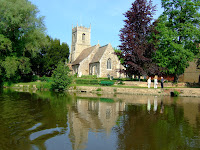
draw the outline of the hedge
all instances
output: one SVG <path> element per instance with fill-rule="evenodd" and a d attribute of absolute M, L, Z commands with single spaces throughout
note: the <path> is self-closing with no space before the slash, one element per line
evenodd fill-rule
<path fill-rule="evenodd" d="M 99 84 L 99 80 L 95 79 L 77 79 L 75 80 L 76 84 L 87 84 L 98 85 Z"/>
<path fill-rule="evenodd" d="M 82 75 L 81 78 L 86 79 L 97 79 L 97 75 Z"/>
<path fill-rule="evenodd" d="M 110 86 L 115 84 L 114 83 L 113 81 L 102 81 L 101 80 L 100 85 L 106 86 Z"/>

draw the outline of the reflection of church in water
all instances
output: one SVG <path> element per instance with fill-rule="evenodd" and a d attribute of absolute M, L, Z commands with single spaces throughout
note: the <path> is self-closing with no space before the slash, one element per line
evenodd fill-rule
<path fill-rule="evenodd" d="M 108 134 L 109 134 L 111 130 L 116 124 L 116 122 L 119 116 L 119 112 L 125 110 L 125 103 L 123 102 L 108 103 L 97 101 L 77 100 L 76 105 L 70 109 L 69 113 L 69 117 L 70 131 L 69 137 L 71 140 L 73 147 L 73 149 L 84 149 L 86 144 L 88 140 L 88 133 L 89 133 L 91 129 L 93 133 L 94 132 L 104 131 Z"/>

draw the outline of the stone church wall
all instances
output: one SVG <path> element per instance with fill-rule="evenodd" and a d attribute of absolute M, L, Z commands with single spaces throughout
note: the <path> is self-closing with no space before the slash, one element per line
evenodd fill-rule
<path fill-rule="evenodd" d="M 103 77 L 108 77 L 108 75 L 115 77 L 113 78 L 118 78 L 120 75 L 118 71 L 116 70 L 119 70 L 120 66 L 120 63 L 118 58 L 114 53 L 114 51 L 111 45 L 112 44 L 109 44 L 100 61 L 100 76 Z M 111 69 L 107 69 L 107 61 L 110 57 L 111 61 Z"/>
<path fill-rule="evenodd" d="M 80 63 L 79 70 L 78 75 L 79 73 L 79 77 L 81 77 L 81 75 L 89 75 L 89 64 L 92 59 L 97 51 L 99 46 L 98 44 L 91 53 L 92 54 L 88 54 L 90 55 L 81 62 Z"/>

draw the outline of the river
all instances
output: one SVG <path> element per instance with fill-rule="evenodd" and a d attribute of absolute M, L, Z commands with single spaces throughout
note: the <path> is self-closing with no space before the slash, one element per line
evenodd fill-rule
<path fill-rule="evenodd" d="M 22 92 L 5 89 L 0 94 L 0 149 L 3 150 L 82 150 L 114 150 L 151 149 L 155 150 L 166 149 L 200 149 L 200 98 L 188 97 L 181 97 L 175 98 L 164 96 L 160 97 L 156 96 L 128 95 L 118 94 L 106 95 L 86 93 L 56 93 L 47 91 L 41 92 Z"/>

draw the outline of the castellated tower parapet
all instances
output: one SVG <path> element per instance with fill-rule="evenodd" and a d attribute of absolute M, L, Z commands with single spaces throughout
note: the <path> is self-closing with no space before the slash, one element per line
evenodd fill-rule
<path fill-rule="evenodd" d="M 91 35 L 90 37 L 91 33 L 91 25 L 89 28 L 82 26 L 78 26 L 78 23 L 77 26 L 73 28 L 73 25 L 72 28 L 72 40 L 70 56 L 70 63 L 71 63 L 76 60 L 76 59 L 80 54 L 83 50 L 89 47 L 91 47 L 90 43 Z"/>

